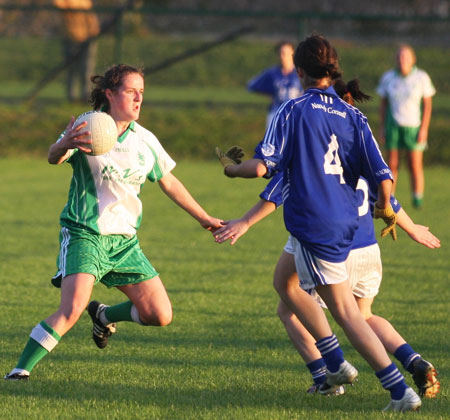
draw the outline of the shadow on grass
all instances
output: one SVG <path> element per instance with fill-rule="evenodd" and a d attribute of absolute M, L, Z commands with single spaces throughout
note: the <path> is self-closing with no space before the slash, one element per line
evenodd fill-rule
<path fill-rule="evenodd" d="M 25 399 L 33 397 L 42 398 L 53 400 L 55 404 L 66 404 L 70 407 L 74 401 L 83 404 L 91 402 L 130 406 L 142 406 L 157 407 L 162 409 L 182 411 L 188 409 L 203 410 L 239 408 L 273 409 L 292 410 L 301 409 L 302 411 L 317 410 L 337 413 L 342 410 L 347 413 L 361 412 L 361 405 L 367 410 L 373 410 L 378 412 L 389 399 L 387 395 L 381 396 L 382 391 L 374 398 L 373 394 L 362 401 L 355 395 L 349 395 L 344 398 L 329 399 L 314 395 L 303 393 L 300 396 L 298 390 L 286 391 L 279 391 L 275 386 L 264 383 L 253 383 L 248 387 L 243 387 L 232 382 L 228 385 L 217 389 L 202 389 L 194 384 L 190 385 L 175 386 L 171 383 L 155 383 L 151 380 L 147 383 L 137 384 L 130 378 L 122 377 L 122 383 L 114 384 L 98 384 L 75 380 L 53 380 L 48 378 L 33 382 L 9 382 L 3 383 L 0 389 L 3 396 L 11 396 Z M 55 389 L 62 392 L 55 393 Z"/>

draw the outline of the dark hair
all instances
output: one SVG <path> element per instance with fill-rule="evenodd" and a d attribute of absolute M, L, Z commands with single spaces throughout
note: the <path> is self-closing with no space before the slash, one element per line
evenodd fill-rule
<path fill-rule="evenodd" d="M 119 64 L 111 67 L 107 70 L 103 76 L 99 75 L 95 75 L 90 78 L 91 81 L 94 85 L 91 95 L 90 103 L 92 104 L 94 110 L 102 110 L 106 112 L 109 111 L 110 105 L 105 93 L 106 88 L 112 91 L 115 91 L 122 85 L 124 77 L 130 74 L 136 73 L 144 77 L 143 70 L 124 64 Z"/>
<path fill-rule="evenodd" d="M 322 36 L 317 34 L 313 34 L 300 43 L 297 47 L 294 54 L 294 63 L 296 68 L 302 68 L 309 77 L 316 80 L 329 77 L 333 80 L 335 80 L 342 76 L 342 72 L 339 67 L 338 56 L 336 51 L 326 39 Z"/>
<path fill-rule="evenodd" d="M 336 92 L 343 100 L 352 105 L 356 102 L 365 102 L 371 99 L 371 97 L 360 90 L 359 83 L 358 79 L 355 78 L 347 83 L 341 78 L 334 81 L 334 88 Z"/>

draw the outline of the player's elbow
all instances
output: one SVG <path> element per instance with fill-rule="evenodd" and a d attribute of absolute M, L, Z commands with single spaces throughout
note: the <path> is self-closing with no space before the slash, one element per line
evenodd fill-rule
<path fill-rule="evenodd" d="M 255 169 L 256 177 L 263 177 L 267 172 L 267 167 L 262 163 L 258 163 Z"/>

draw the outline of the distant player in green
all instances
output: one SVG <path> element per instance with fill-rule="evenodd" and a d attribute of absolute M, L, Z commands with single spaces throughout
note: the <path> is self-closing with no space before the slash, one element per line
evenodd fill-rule
<path fill-rule="evenodd" d="M 413 205 L 419 208 L 422 204 L 424 190 L 423 153 L 427 146 L 428 132 L 432 109 L 432 98 L 436 91 L 427 73 L 415 66 L 416 60 L 414 51 L 409 45 L 402 45 L 398 48 L 396 58 L 398 68 L 390 70 L 383 74 L 377 89 L 378 93 L 381 97 L 380 113 L 381 141 L 385 140 L 385 145 L 388 155 L 388 164 L 392 171 L 394 178 L 393 192 L 395 188 L 398 174 L 399 160 L 399 150 L 406 150 L 408 154 L 408 165 L 410 173 Z"/>
<path fill-rule="evenodd" d="M 95 86 L 90 97 L 94 109 L 106 111 L 115 120 L 119 135 L 116 145 L 110 152 L 99 156 L 90 156 L 83 152 L 89 152 L 88 132 L 83 130 L 86 123 L 74 126 L 73 116 L 63 134 L 50 148 L 48 158 L 50 164 L 70 163 L 73 169 L 68 201 L 61 214 L 60 251 L 57 261 L 58 270 L 52 281 L 53 285 L 61 288 L 61 301 L 57 311 L 35 326 L 16 367 L 4 378 L 10 380 L 28 379 L 31 371 L 38 362 L 56 346 L 61 338 L 77 321 L 86 307 L 93 322 L 93 338 L 98 348 L 105 348 L 108 338 L 115 330 L 115 323 L 122 321 L 136 322 L 143 325 L 162 326 L 168 325 L 172 319 L 171 303 L 158 273 L 145 256 L 135 235 L 142 218 L 142 204 L 138 196 L 142 185 L 148 179 L 152 182 L 157 182 L 166 195 L 198 221 L 203 228 L 213 231 L 222 225 L 220 220 L 209 216 L 193 198 L 180 181 L 171 172 L 176 164 L 165 151 L 155 136 L 137 123 L 142 105 L 144 89 L 143 73 L 134 67 L 123 65 L 115 65 L 102 76 L 97 75 L 91 79 Z M 94 285 L 99 282 L 109 287 L 116 287 L 127 296 L 128 300 L 115 306 L 109 306 L 93 301 L 88 304 Z"/>

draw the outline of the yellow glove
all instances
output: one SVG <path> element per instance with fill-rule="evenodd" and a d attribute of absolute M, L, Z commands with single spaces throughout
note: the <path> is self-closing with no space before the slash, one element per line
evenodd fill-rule
<path fill-rule="evenodd" d="M 374 215 L 375 219 L 379 218 L 383 219 L 387 226 L 381 230 L 381 235 L 382 239 L 390 233 L 394 241 L 397 239 L 397 234 L 395 225 L 397 221 L 397 217 L 391 205 L 384 209 L 380 209 L 375 202 Z"/>
<path fill-rule="evenodd" d="M 216 147 L 215 151 L 218 158 L 224 168 L 234 165 L 239 164 L 242 162 L 242 158 L 244 155 L 243 149 L 237 146 L 233 146 L 224 153 L 219 149 L 221 148 Z"/>

